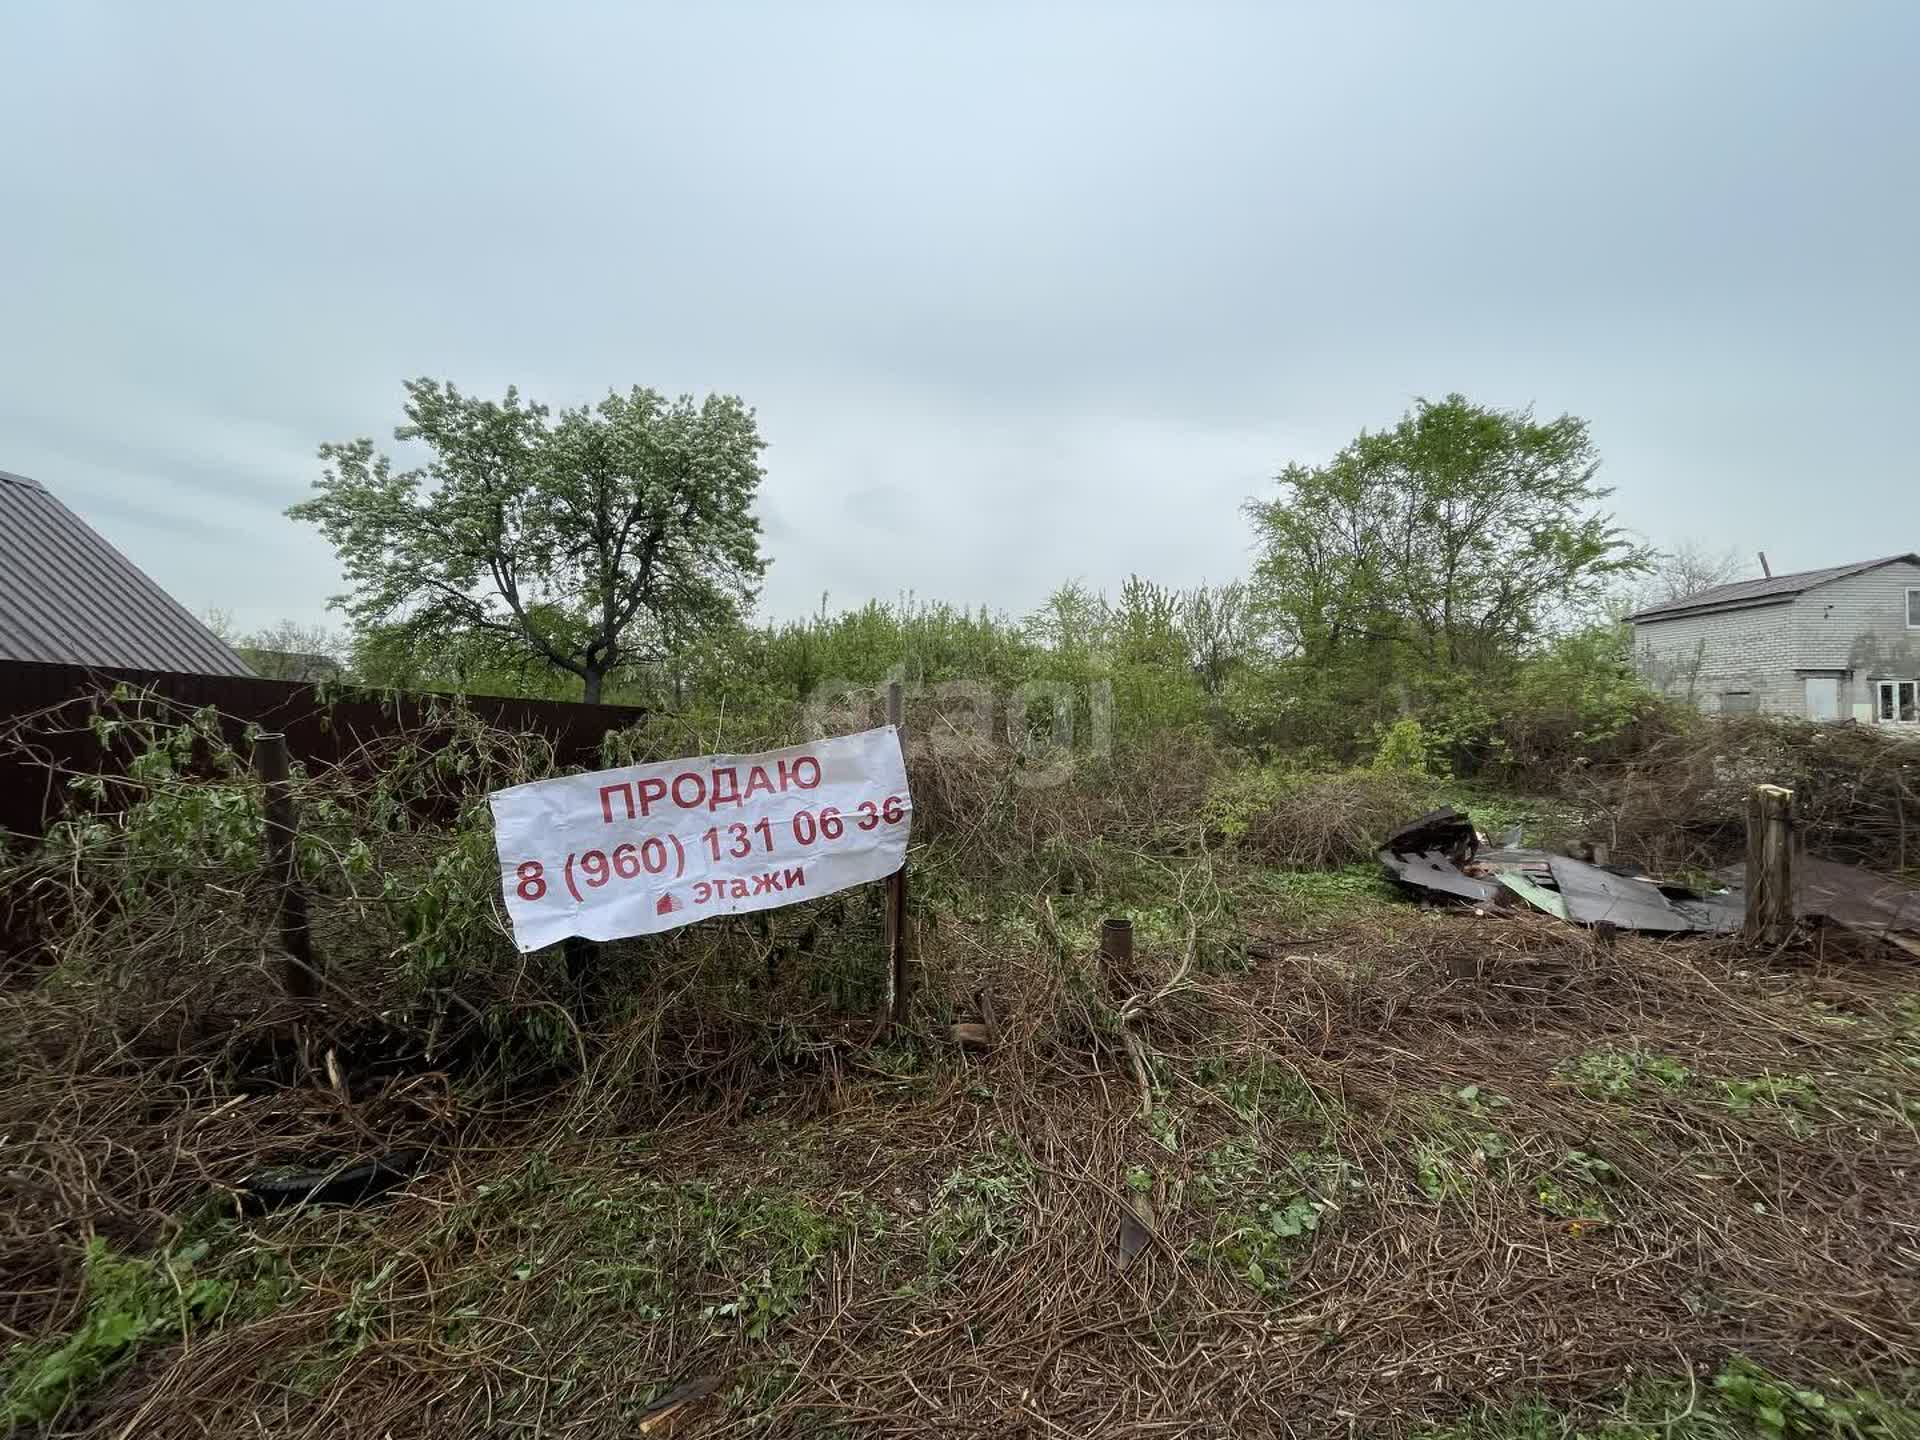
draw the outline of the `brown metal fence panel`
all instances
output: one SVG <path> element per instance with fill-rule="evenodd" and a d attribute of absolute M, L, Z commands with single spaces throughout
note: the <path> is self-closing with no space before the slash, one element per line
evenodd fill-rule
<path fill-rule="evenodd" d="M 9 744 L 0 755 L 0 830 L 36 837 L 58 813 L 61 798 L 44 761 L 80 771 L 97 767 L 103 754 L 86 729 L 86 718 L 96 697 L 123 683 L 190 711 L 212 705 L 221 715 L 230 739 L 238 741 L 248 723 L 287 734 L 290 755 L 311 765 L 338 762 L 372 738 L 418 731 L 454 697 L 247 677 L 180 674 L 20 661 L 0 661 L 0 731 L 12 731 L 21 719 L 58 706 L 62 713 L 35 738 L 35 756 Z M 546 735 L 563 765 L 594 766 L 605 733 L 639 722 L 647 712 L 634 707 L 472 695 L 461 702 L 479 718 L 502 729 Z"/>

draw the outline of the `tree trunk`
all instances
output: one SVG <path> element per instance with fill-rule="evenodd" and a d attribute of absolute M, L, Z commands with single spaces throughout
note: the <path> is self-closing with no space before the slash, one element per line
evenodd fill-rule
<path fill-rule="evenodd" d="M 601 703 L 603 672 L 598 669 L 589 669 L 584 677 L 584 703 L 597 704 Z"/>

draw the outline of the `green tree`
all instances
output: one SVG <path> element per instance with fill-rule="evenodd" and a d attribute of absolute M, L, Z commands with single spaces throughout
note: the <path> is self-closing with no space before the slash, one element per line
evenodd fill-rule
<path fill-rule="evenodd" d="M 1584 421 L 1569 415 L 1541 423 L 1528 412 L 1477 407 L 1456 393 L 1439 402 L 1420 401 L 1392 430 L 1362 434 L 1321 467 L 1292 464 L 1279 476 L 1280 497 L 1248 505 L 1262 552 L 1256 575 L 1262 609 L 1289 653 L 1324 656 L 1353 645 L 1386 644 L 1409 647 L 1431 663 L 1476 669 L 1508 659 L 1603 601 L 1614 579 L 1645 570 L 1649 557 L 1595 508 L 1612 492 L 1594 482 L 1599 462 Z"/>
<path fill-rule="evenodd" d="M 265 678 L 311 683 L 340 678 L 345 672 L 345 657 L 349 648 L 342 636 L 326 627 L 285 619 L 237 640 L 236 647 L 254 673 Z"/>
<path fill-rule="evenodd" d="M 1490 410 L 1455 394 L 1437 402 L 1421 401 L 1390 430 L 1363 433 L 1323 466 L 1289 465 L 1279 477 L 1280 496 L 1247 505 L 1260 548 L 1253 597 L 1265 630 L 1288 663 L 1294 695 L 1280 706 L 1321 739 L 1343 725 L 1349 735 L 1416 706 L 1423 686 L 1454 692 L 1506 677 L 1525 655 L 1599 611 L 1620 579 L 1645 570 L 1649 552 L 1629 540 L 1599 508 L 1611 491 L 1595 482 L 1599 462 L 1584 421 L 1569 415 L 1541 422 L 1528 411 Z"/>
<path fill-rule="evenodd" d="M 574 675 L 553 666 L 531 648 L 485 630 L 468 630 L 458 634 L 417 635 L 404 626 L 373 625 L 358 630 L 351 649 L 351 674 L 359 684 L 410 690 L 562 700 L 577 692 L 580 683 Z M 602 700 L 616 699 L 617 677 L 607 688 Z"/>
<path fill-rule="evenodd" d="M 1252 635 L 1249 620 L 1248 588 L 1238 581 L 1215 586 L 1200 585 L 1182 594 L 1180 609 L 1180 625 L 1192 666 L 1209 696 L 1219 698 L 1230 680 L 1252 657 Z"/>
<path fill-rule="evenodd" d="M 317 494 L 288 513 L 316 524 L 337 549 L 352 590 L 336 599 L 361 637 L 380 630 L 415 647 L 484 637 L 579 679 L 585 700 L 598 701 L 608 677 L 665 661 L 699 629 L 736 623 L 753 602 L 764 570 L 752 504 L 764 473 L 757 460 L 763 446 L 752 411 L 734 396 L 668 399 L 642 387 L 557 415 L 509 390 L 499 403 L 463 395 L 451 384 L 424 379 L 407 382 L 406 422 L 394 438 L 424 446 L 430 456 L 422 467 L 400 471 L 366 439 L 322 446 Z"/>

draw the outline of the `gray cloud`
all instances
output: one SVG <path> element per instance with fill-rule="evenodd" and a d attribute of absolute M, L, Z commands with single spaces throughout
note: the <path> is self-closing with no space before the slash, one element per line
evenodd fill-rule
<path fill-rule="evenodd" d="M 1362 426 L 1389 423 L 1414 395 L 1447 392 L 1590 417 L 1623 520 L 1660 540 L 1692 536 L 1810 567 L 1920 543 L 1913 467 L 1900 438 L 1916 373 L 1920 11 L 1896 1 L 1831 6 L 896 6 L 326 6 L 13 4 L 0 13 L 10 84 L 0 96 L 0 186 L 11 216 L 0 232 L 0 464 L 44 480 L 192 606 L 226 606 L 245 623 L 316 615 L 338 580 L 325 545 L 278 513 L 311 482 L 317 442 L 391 430 L 402 376 L 427 373 L 571 404 L 628 383 L 745 394 L 766 428 L 770 610 L 914 592 L 1023 610 L 1069 575 L 1109 585 L 1132 569 L 1181 583 L 1242 572 L 1248 539 L 1235 507 L 1288 459 L 1320 459 Z"/>

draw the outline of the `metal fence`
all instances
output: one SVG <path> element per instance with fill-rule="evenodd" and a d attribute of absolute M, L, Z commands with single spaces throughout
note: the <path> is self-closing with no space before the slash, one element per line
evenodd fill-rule
<path fill-rule="evenodd" d="M 0 744 L 0 830 L 36 837 L 59 812 L 62 798 L 57 771 L 92 771 L 108 761 L 86 725 L 90 710 L 123 685 L 188 711 L 214 706 L 230 739 L 238 742 L 248 724 L 287 734 L 290 755 L 311 765 L 339 761 L 373 738 L 400 733 L 420 735 L 452 697 L 246 677 L 179 674 L 21 661 L 0 661 L 0 732 L 15 734 L 24 718 L 54 710 L 19 743 Z M 638 722 L 647 712 L 634 707 L 473 695 L 462 702 L 474 715 L 499 728 L 548 736 L 564 765 L 594 765 L 605 733 Z"/>

